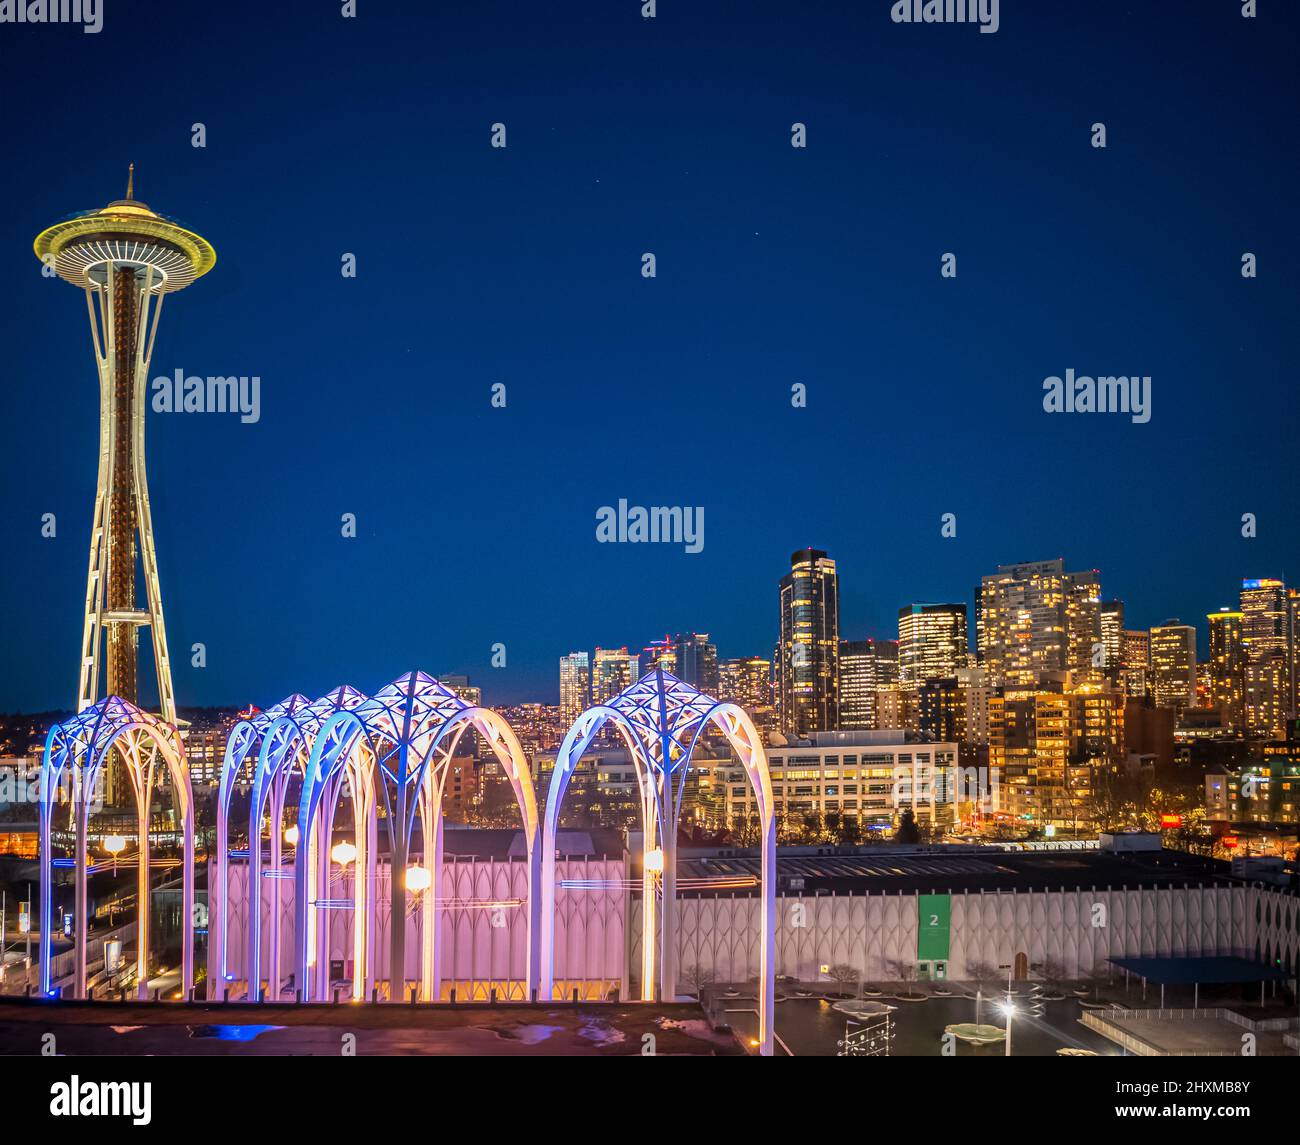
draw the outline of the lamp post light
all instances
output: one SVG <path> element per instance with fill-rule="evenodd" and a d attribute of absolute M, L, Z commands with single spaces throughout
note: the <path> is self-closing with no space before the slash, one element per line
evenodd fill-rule
<path fill-rule="evenodd" d="M 357 851 L 355 845 L 346 841 L 342 841 L 334 846 L 331 851 L 331 858 L 342 866 L 347 867 L 356 859 Z"/>
<path fill-rule="evenodd" d="M 432 877 L 428 869 L 419 865 L 412 865 L 407 868 L 405 876 L 405 884 L 407 889 L 415 893 L 423 892 L 431 885 Z"/>
<path fill-rule="evenodd" d="M 114 878 L 117 874 L 117 863 L 118 857 L 126 847 L 126 840 L 123 836 L 117 835 L 113 835 L 107 837 L 104 841 L 104 850 L 113 856 L 113 868 Z"/>
<path fill-rule="evenodd" d="M 284 842 L 291 847 L 296 847 L 299 837 L 299 830 L 296 824 L 290 826 L 284 830 L 283 835 Z"/>

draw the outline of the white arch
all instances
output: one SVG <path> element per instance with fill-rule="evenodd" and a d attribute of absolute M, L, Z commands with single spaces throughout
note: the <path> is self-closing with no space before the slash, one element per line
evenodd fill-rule
<path fill-rule="evenodd" d="M 718 727 L 736 752 L 755 792 L 761 823 L 761 935 L 759 1005 L 760 1053 L 769 1057 L 773 1051 L 775 987 L 775 819 L 770 776 L 761 736 L 747 713 L 737 705 L 715 701 L 657 667 L 608 703 L 589 708 L 577 718 L 562 743 L 551 778 L 543 822 L 540 990 L 544 999 L 550 999 L 554 989 L 554 945 L 556 840 L 560 808 L 575 767 L 600 729 L 612 720 L 629 746 L 642 795 L 643 838 L 640 858 L 642 870 L 642 1000 L 655 999 L 655 930 L 660 930 L 659 969 L 663 994 L 672 999 L 676 992 L 676 840 L 685 780 L 699 735 L 708 725 Z M 662 854 L 662 874 L 647 869 L 646 855 L 658 849 Z M 656 919 L 656 877 L 661 882 L 662 917 Z"/>
<path fill-rule="evenodd" d="M 78 999 L 86 997 L 87 906 L 87 832 L 91 790 L 104 763 L 116 748 L 126 766 L 135 793 L 139 839 L 137 850 L 137 950 L 138 996 L 147 997 L 150 909 L 150 815 L 157 757 L 161 754 L 171 780 L 173 801 L 182 825 L 182 998 L 188 998 L 194 982 L 194 935 L 193 900 L 194 816 L 192 792 L 179 730 L 119 697 L 106 697 L 67 722 L 50 728 L 43 762 L 40 811 L 41 911 L 39 958 L 41 991 L 51 994 L 52 880 L 51 823 L 56 787 L 65 768 L 70 768 L 73 781 L 73 820 L 76 851 L 75 924 L 77 954 L 74 993 Z"/>

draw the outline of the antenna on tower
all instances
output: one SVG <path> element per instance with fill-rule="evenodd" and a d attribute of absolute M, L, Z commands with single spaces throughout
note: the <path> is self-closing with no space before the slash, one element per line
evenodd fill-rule
<path fill-rule="evenodd" d="M 133 183 L 134 163 L 129 163 L 128 184 L 125 197 L 128 201 L 133 199 Z"/>

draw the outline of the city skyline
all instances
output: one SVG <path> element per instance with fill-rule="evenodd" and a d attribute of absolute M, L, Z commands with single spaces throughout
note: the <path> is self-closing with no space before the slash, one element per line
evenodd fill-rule
<path fill-rule="evenodd" d="M 589 696 L 594 690 L 595 653 L 628 653 L 630 659 L 640 659 L 643 672 L 652 644 L 665 642 L 671 646 L 676 639 L 672 631 L 660 628 L 639 640 L 624 639 L 622 645 L 614 645 L 613 637 L 581 649 L 573 641 L 549 660 L 547 672 L 537 673 L 549 680 L 540 691 L 500 697 L 492 694 L 498 670 L 490 668 L 490 656 L 476 675 L 450 668 L 437 674 L 439 679 L 457 679 L 470 675 L 472 684 L 485 690 L 492 704 L 508 706 L 531 703 L 563 706 L 561 687 L 555 676 L 554 663 L 576 653 L 587 658 L 585 690 Z M 1222 599 L 1230 603 L 1207 606 L 1189 618 L 1156 612 L 1162 618 L 1142 627 L 1131 621 L 1125 598 L 1110 596 L 1111 586 L 1099 569 L 1087 570 L 1102 577 L 1107 606 L 1117 602 L 1124 606 L 1124 631 L 1146 633 L 1171 623 L 1194 629 L 1197 671 L 1207 670 L 1213 647 L 1212 621 L 1221 613 L 1239 617 L 1236 607 L 1237 594 L 1253 584 L 1277 582 L 1287 587 L 1284 577 L 1243 576 L 1233 592 L 1222 594 Z M 904 613 L 912 610 L 956 607 L 966 612 L 966 651 L 973 655 L 978 651 L 977 618 L 973 593 L 969 601 L 952 597 L 950 602 L 916 600 L 898 607 L 894 628 L 865 633 L 845 627 L 841 616 L 838 643 L 887 642 L 899 643 L 899 624 Z M 713 637 L 719 663 L 757 658 L 772 661 L 774 645 L 779 643 L 778 624 L 772 623 L 773 639 L 750 650 L 725 637 Z M 263 706 L 259 697 L 241 696 L 189 702 L 182 696 L 177 699 L 179 708 L 237 709 L 251 704 Z M 64 710 L 57 704 L 3 709 L 8 714 Z M 840 597 L 844 596 L 842 574 L 837 576 Z M 1041 562 L 1002 562 L 1002 567 Z M 838 574 L 843 572 L 831 553 Z M 668 633 L 656 639 L 656 632 Z M 934 673 L 916 679 L 933 678 Z M 687 628 L 684 633 L 700 631 Z"/>
<path fill-rule="evenodd" d="M 167 116 L 85 125 L 81 102 L 61 91 L 11 124 L 10 145 L 26 162 L 0 226 L 0 264 L 15 287 L 0 322 L 17 379 L 8 396 L 14 446 L 0 457 L 9 601 L 0 670 L 5 709 L 70 708 L 94 478 L 95 392 L 77 298 L 42 277 L 29 243 L 41 225 L 119 194 L 128 161 L 136 163 L 136 195 L 201 228 L 223 252 L 220 265 L 162 325 L 150 378 L 245 376 L 261 381 L 259 417 L 148 412 L 151 492 L 178 705 L 273 702 L 289 680 L 316 693 L 413 663 L 468 675 L 499 703 L 554 693 L 554 658 L 574 647 L 638 645 L 666 631 L 709 630 L 724 656 L 771 655 L 773 564 L 804 543 L 833 553 L 843 573 L 841 635 L 890 637 L 900 605 L 958 599 L 998 564 L 1064 554 L 1072 566 L 1101 568 L 1105 595 L 1125 599 L 1129 626 L 1148 627 L 1174 615 L 1199 628 L 1246 577 L 1295 575 L 1300 559 L 1295 457 L 1264 432 L 1295 421 L 1290 380 L 1293 150 L 1283 147 L 1297 79 L 1280 65 L 1287 11 L 1253 22 L 1197 8 L 1176 21 L 1116 7 L 1107 21 L 1035 6 L 971 42 L 967 29 L 903 28 L 847 2 L 813 15 L 757 4 L 742 23 L 715 12 L 647 22 L 603 8 L 508 15 L 488 5 L 394 39 L 385 20 L 313 21 L 302 7 L 250 12 L 266 37 L 243 37 L 235 14 L 190 47 L 194 81 Z M 12 102 L 52 69 L 94 70 L 99 55 L 151 37 L 186 43 L 183 13 L 120 11 L 93 37 L 30 26 L 0 85 Z M 1152 420 L 1044 413 L 1043 380 L 1073 371 L 1151 375 Z M 601 544 L 596 513 L 620 502 L 705 509 L 705 546 Z M 1248 117 L 1186 79 L 1186 62 L 1208 42 L 1225 85 L 1255 92 Z M 1059 75 L 1101 60 L 1113 77 L 1141 76 L 1122 102 L 1060 86 Z M 258 90 L 224 82 L 232 53 L 300 94 L 270 115 Z M 510 542 L 511 558 L 468 550 L 485 526 Z M 556 448 L 577 423 L 605 428 L 574 454 Z M 267 269 L 267 251 L 292 251 L 292 290 Z M 644 416 L 648 392 L 680 411 L 670 422 Z M 332 69 L 355 74 L 372 105 L 331 80 Z M 979 91 L 978 108 L 955 113 L 950 90 Z M 1089 146 L 1089 126 L 1104 118 L 1111 134 L 1104 152 Z M 289 60 L 269 47 L 283 36 L 305 47 Z M 1258 278 L 1241 278 L 1242 251 L 1259 256 Z M 418 572 L 393 583 L 393 550 Z M 572 92 L 553 90 L 552 76 L 584 74 Z M 807 126 L 808 147 L 790 147 L 793 122 Z M 357 537 L 339 537 L 344 513 L 357 515 Z M 508 126 L 509 147 L 492 148 L 495 122 Z M 947 251 L 958 256 L 956 280 L 939 273 Z M 1004 160 L 1028 146 L 1034 171 Z M 470 577 L 471 604 L 446 605 Z M 510 393 L 505 410 L 489 404 L 496 383 Z M 657 255 L 657 278 L 641 276 L 646 251 Z M 1242 514 L 1255 514 L 1258 536 L 1242 537 Z"/>

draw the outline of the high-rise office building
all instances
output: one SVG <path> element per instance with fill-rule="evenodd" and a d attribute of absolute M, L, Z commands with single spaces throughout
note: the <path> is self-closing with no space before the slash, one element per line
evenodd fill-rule
<path fill-rule="evenodd" d="M 958 714 L 957 737 L 961 743 L 984 745 L 989 744 L 989 704 L 996 691 L 991 685 L 987 671 L 977 666 L 957 670 L 956 677 L 958 692 Z"/>
<path fill-rule="evenodd" d="M 780 635 L 777 671 L 777 703 L 782 731 L 801 737 L 813 731 L 838 729 L 839 659 L 839 627 L 838 582 L 835 561 L 821 550 L 805 549 L 792 553 L 790 573 L 781 578 L 779 591 L 780 613 Z"/>
<path fill-rule="evenodd" d="M 756 725 L 762 730 L 769 731 L 775 729 L 775 706 L 773 700 L 772 671 L 771 660 L 759 657 L 722 660 L 719 664 L 719 682 L 717 699 L 738 704 L 748 712 Z"/>
<path fill-rule="evenodd" d="M 1194 627 L 1171 620 L 1150 630 L 1150 666 L 1147 685 L 1156 706 L 1170 709 L 1180 714 L 1195 703 L 1196 673 L 1196 633 Z"/>
<path fill-rule="evenodd" d="M 1224 608 L 1209 614 L 1209 703 L 1219 710 L 1223 725 L 1245 733 L 1245 670 L 1246 664 L 1243 637 L 1243 617 L 1241 612 Z"/>
<path fill-rule="evenodd" d="M 1118 681 L 1123 664 L 1124 603 L 1118 599 L 1101 603 L 1100 612 L 1101 642 L 1104 650 L 1104 670 L 1108 678 Z"/>
<path fill-rule="evenodd" d="M 842 641 L 840 645 L 840 726 L 842 730 L 875 730 L 882 726 L 878 721 L 878 695 L 881 690 L 898 682 L 898 642 L 868 639 L 860 641 Z"/>
<path fill-rule="evenodd" d="M 1248 660 L 1274 653 L 1282 653 L 1287 650 L 1288 622 L 1287 594 L 1284 582 L 1276 579 L 1245 579 L 1242 584 L 1240 599 L 1243 635 Z"/>
<path fill-rule="evenodd" d="M 1145 699 L 1148 690 L 1147 679 L 1150 663 L 1150 633 L 1146 630 L 1133 630 L 1125 629 L 1122 636 L 1121 682 L 1127 696 L 1133 699 Z"/>
<path fill-rule="evenodd" d="M 1243 579 L 1240 599 L 1246 678 L 1245 722 L 1247 735 L 1253 738 L 1280 738 L 1284 733 L 1284 724 L 1291 701 L 1291 684 L 1290 607 L 1284 582 L 1276 578 Z"/>
<path fill-rule="evenodd" d="M 956 676 L 928 678 L 921 682 L 915 690 L 916 730 L 924 740 L 932 742 L 958 742 L 961 738 L 958 731 L 960 723 L 960 693 Z"/>
<path fill-rule="evenodd" d="M 568 653 L 559 659 L 560 705 L 563 720 L 568 725 L 589 706 L 591 689 L 590 659 L 586 651 Z"/>
<path fill-rule="evenodd" d="M 630 654 L 625 646 L 615 649 L 597 647 L 594 652 L 591 677 L 592 703 L 604 703 L 618 695 L 639 678 L 639 657 L 634 653 Z"/>
<path fill-rule="evenodd" d="M 1279 653 L 1271 653 L 1255 659 L 1248 658 L 1245 667 L 1245 712 L 1246 736 L 1255 739 L 1279 739 L 1284 736 L 1286 723 L 1285 708 L 1288 686 L 1287 657 Z"/>
<path fill-rule="evenodd" d="M 675 641 L 677 669 L 676 676 L 705 694 L 716 697 L 719 686 L 717 647 L 710 642 L 708 633 L 687 632 L 678 634 Z"/>
<path fill-rule="evenodd" d="M 1289 649 L 1288 664 L 1289 686 L 1287 719 L 1300 718 L 1300 590 L 1289 588 L 1287 596 L 1288 640 Z"/>
<path fill-rule="evenodd" d="M 898 643 L 899 683 L 906 690 L 915 691 L 924 680 L 953 677 L 958 668 L 967 668 L 967 613 L 965 604 L 913 604 L 899 609 L 899 639 Z"/>
<path fill-rule="evenodd" d="M 1099 575 L 1095 570 L 1068 574 L 1062 559 L 1000 566 L 997 573 L 981 579 L 982 640 L 980 662 L 1000 684 L 1032 685 L 1054 674 L 1070 671 L 1077 680 L 1095 679 L 1099 674 L 1094 665 L 1093 647 L 1102 643 Z"/>
<path fill-rule="evenodd" d="M 1095 569 L 1083 572 L 1066 574 L 1066 668 L 1071 674 L 1072 683 L 1076 686 L 1086 683 L 1100 683 L 1105 675 L 1105 644 L 1103 636 L 1102 606 L 1099 574 Z"/>

